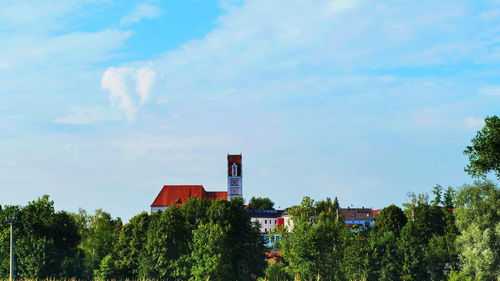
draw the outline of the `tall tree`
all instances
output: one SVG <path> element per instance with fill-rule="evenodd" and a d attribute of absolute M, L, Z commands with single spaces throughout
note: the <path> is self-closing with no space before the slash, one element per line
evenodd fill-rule
<path fill-rule="evenodd" d="M 103 259 L 114 250 L 114 244 L 117 239 L 120 228 L 122 224 L 120 218 L 113 219 L 110 214 L 100 209 L 96 210 L 94 215 L 88 215 L 84 210 L 80 210 L 80 213 L 74 215 L 75 219 L 80 223 L 79 229 L 82 239 L 80 246 L 84 253 L 85 254 L 84 273 L 85 278 L 92 278 L 94 270 L 98 269 Z"/>
<path fill-rule="evenodd" d="M 461 234 L 457 239 L 458 247 L 461 249 L 460 254 L 460 258 L 463 264 L 463 270 L 465 274 L 477 280 L 496 280 L 500 274 L 500 222 L 499 218 L 500 202 L 500 190 L 496 185 L 489 181 L 476 182 L 472 185 L 466 185 L 461 188 L 457 196 L 456 207 L 455 211 L 456 215 L 456 223 Z"/>
<path fill-rule="evenodd" d="M 472 140 L 472 144 L 466 147 L 464 152 L 469 158 L 470 163 L 465 167 L 465 171 L 473 177 L 485 177 L 488 172 L 494 172 L 499 180 L 500 178 L 500 118 L 495 115 L 490 117 L 485 117 L 485 125 L 476 135 Z"/>
<path fill-rule="evenodd" d="M 145 247 L 145 254 L 147 258 L 143 259 L 140 268 L 140 278 L 158 279 L 167 280 L 187 279 L 188 274 L 185 270 L 182 259 L 188 252 L 188 242 L 190 238 L 190 233 L 186 231 L 186 224 L 182 213 L 179 207 L 170 207 L 162 211 L 157 212 L 151 215 L 150 220 Z"/>
<path fill-rule="evenodd" d="M 274 210 L 274 203 L 271 199 L 262 197 L 252 197 L 249 202 L 249 209 L 256 210 Z"/>
<path fill-rule="evenodd" d="M 145 212 L 143 212 L 138 215 L 132 217 L 128 223 L 124 225 L 118 236 L 114 249 L 114 252 L 116 256 L 115 266 L 118 277 L 125 279 L 139 279 L 139 267 L 141 259 L 148 258 L 144 256 L 145 249 L 144 249 L 147 239 L 147 231 L 149 224 L 149 215 Z"/>
<path fill-rule="evenodd" d="M 454 206 L 454 202 L 456 195 L 456 190 L 450 186 L 446 189 L 446 190 L 444 194 L 443 205 L 448 208 L 453 208 Z"/>
<path fill-rule="evenodd" d="M 427 266 L 425 254 L 427 250 L 428 237 L 429 235 L 425 233 L 426 231 L 423 224 L 418 221 L 408 221 L 401 231 L 400 239 L 398 240 L 399 250 L 402 256 L 402 279 L 406 281 L 410 281 L 429 280 L 429 274 L 427 270 Z"/>
<path fill-rule="evenodd" d="M 442 202 L 442 193 L 443 187 L 442 189 L 441 185 L 437 184 L 437 185 L 433 187 L 432 193 L 434 194 L 434 198 L 432 201 L 432 205 L 435 206 L 439 206 Z"/>
<path fill-rule="evenodd" d="M 389 232 L 393 232 L 397 236 L 399 236 L 399 233 L 406 223 L 407 219 L 403 211 L 398 207 L 394 205 L 389 205 L 391 206 L 386 207 L 377 215 L 375 225 L 375 229 L 380 233 Z"/>

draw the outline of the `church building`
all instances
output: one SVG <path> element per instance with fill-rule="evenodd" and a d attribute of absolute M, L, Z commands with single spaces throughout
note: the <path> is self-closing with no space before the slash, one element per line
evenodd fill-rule
<path fill-rule="evenodd" d="M 169 206 L 181 206 L 190 198 L 196 198 L 214 200 L 222 199 L 226 200 L 238 197 L 242 197 L 243 194 L 242 189 L 242 155 L 233 155 L 227 154 L 227 161 L 228 172 L 227 177 L 227 191 L 206 191 L 203 185 L 164 185 L 163 187 L 151 205 L 151 212 L 162 210 Z"/>

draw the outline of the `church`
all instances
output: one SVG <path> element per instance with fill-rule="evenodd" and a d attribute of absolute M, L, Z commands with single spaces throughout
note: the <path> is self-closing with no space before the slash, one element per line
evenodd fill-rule
<path fill-rule="evenodd" d="M 242 154 L 227 154 L 227 191 L 206 191 L 203 185 L 164 185 L 163 187 L 151 205 L 151 212 L 162 210 L 169 206 L 181 206 L 190 198 L 196 198 L 214 200 L 221 199 L 228 200 L 238 197 L 242 197 L 243 193 L 242 184 Z"/>

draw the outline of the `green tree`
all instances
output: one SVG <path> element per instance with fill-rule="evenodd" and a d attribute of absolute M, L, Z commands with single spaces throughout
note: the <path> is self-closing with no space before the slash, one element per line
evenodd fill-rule
<path fill-rule="evenodd" d="M 453 208 L 454 206 L 454 202 L 456 195 L 456 190 L 450 186 L 446 189 L 446 190 L 444 194 L 443 205 L 448 208 Z"/>
<path fill-rule="evenodd" d="M 115 279 L 116 274 L 116 270 L 114 264 L 114 260 L 112 256 L 112 254 L 109 254 L 104 257 L 100 263 L 98 268 L 94 270 L 94 278 L 98 280 L 108 280 Z"/>
<path fill-rule="evenodd" d="M 407 222 L 407 219 L 403 211 L 398 207 L 394 205 L 389 205 L 391 206 L 386 207 L 377 215 L 375 223 L 375 227 L 376 231 L 380 233 L 389 232 L 393 232 L 398 237 L 401 230 Z"/>
<path fill-rule="evenodd" d="M 215 200 L 207 211 L 208 217 L 212 223 L 218 224 L 222 227 L 228 229 L 227 236 L 228 241 L 231 245 L 229 255 L 230 270 L 231 274 L 229 280 L 253 280 L 252 276 L 262 276 L 266 265 L 264 251 L 265 253 L 264 241 L 257 226 L 252 223 L 250 218 L 243 208 L 243 198 L 236 198 L 229 201 L 221 200 Z"/>
<path fill-rule="evenodd" d="M 402 280 L 408 281 L 429 280 L 429 275 L 426 267 L 427 265 L 425 255 L 425 251 L 427 251 L 427 234 L 425 234 L 425 230 L 423 224 L 413 221 L 408 221 L 401 231 L 399 242 L 398 240 L 399 251 L 402 257 Z"/>
<path fill-rule="evenodd" d="M 439 206 L 442 202 L 442 192 L 443 188 L 438 184 L 437 185 L 433 187 L 433 189 L 432 193 L 434 194 L 434 198 L 431 203 L 432 203 L 433 206 Z"/>
<path fill-rule="evenodd" d="M 265 279 L 260 279 L 258 280 L 273 281 L 284 281 L 289 280 L 290 276 L 286 273 L 284 264 L 280 262 L 276 261 L 272 261 L 267 264 L 267 266 L 265 270 Z"/>
<path fill-rule="evenodd" d="M 53 203 L 46 194 L 37 200 L 30 202 L 25 207 L 15 206 L 9 206 L 0 212 L 0 220 L 4 221 L 5 216 L 9 213 L 15 213 L 17 217 L 18 222 L 15 228 L 18 277 L 25 279 L 62 278 L 78 277 L 81 264 L 81 258 L 78 254 L 77 246 L 80 240 L 77 230 L 76 223 L 66 212 L 54 212 Z M 0 252 L 8 255 L 9 243 L 8 237 L 10 236 L 8 225 L 2 225 L 0 231 Z M 8 274 L 8 257 L 4 256 L 6 262 L 2 262 L 0 272 L 1 278 L 5 278 Z"/>
<path fill-rule="evenodd" d="M 147 258 L 141 260 L 139 272 L 140 278 L 158 279 L 167 280 L 187 279 L 188 274 L 185 266 L 183 257 L 188 253 L 188 243 L 191 237 L 190 233 L 186 231 L 186 225 L 184 217 L 179 207 L 173 206 L 162 211 L 156 212 L 150 216 L 149 227 L 147 233 L 147 238 L 145 246 L 145 255 Z"/>
<path fill-rule="evenodd" d="M 114 248 L 114 244 L 118 237 L 119 230 L 122 224 L 120 218 L 113 219 L 110 214 L 100 209 L 96 210 L 94 215 L 89 215 L 83 210 L 81 208 L 79 214 L 73 215 L 79 225 L 78 229 L 82 238 L 79 248 L 84 252 L 84 262 L 83 277 L 88 279 L 92 278 L 94 271 L 99 268 L 101 262 L 108 254 L 113 253 Z"/>
<path fill-rule="evenodd" d="M 499 180 L 500 178 L 500 119 L 496 115 L 485 118 L 485 125 L 481 130 L 477 132 L 476 136 L 470 141 L 473 143 L 464 150 L 464 154 L 469 157 L 469 165 L 465 166 L 465 171 L 470 175 L 474 177 L 485 177 L 488 172 L 494 172 Z"/>
<path fill-rule="evenodd" d="M 191 280 L 197 281 L 214 280 L 229 280 L 231 274 L 228 254 L 230 253 L 229 248 L 230 247 L 227 237 L 227 230 L 219 225 L 212 223 L 206 224 L 199 224 L 197 229 L 193 231 L 193 238 L 190 244 L 190 248 L 191 252 L 190 256 L 191 270 Z"/>
<path fill-rule="evenodd" d="M 457 226 L 461 234 L 457 239 L 460 257 L 463 266 L 463 270 L 466 275 L 472 277 L 477 280 L 496 280 L 500 274 L 500 261 L 499 257 L 500 249 L 500 223 L 499 219 L 500 201 L 500 190 L 496 185 L 489 181 L 476 182 L 472 185 L 464 185 L 460 190 L 457 196 L 455 213 Z"/>
<path fill-rule="evenodd" d="M 262 197 L 252 197 L 249 202 L 249 209 L 256 210 L 274 210 L 274 203 L 271 199 Z"/>
<path fill-rule="evenodd" d="M 388 231 L 390 232 L 372 232 L 368 238 L 369 246 L 369 259 L 368 266 L 369 270 L 367 273 L 367 280 L 394 281 L 401 280 L 402 270 L 402 257 L 401 252 L 398 248 L 397 237 L 394 232 Z"/>
<path fill-rule="evenodd" d="M 146 258 L 144 255 L 145 250 L 144 246 L 147 240 L 147 231 L 149 224 L 149 215 L 145 212 L 143 212 L 138 215 L 132 217 L 128 223 L 124 225 L 118 236 L 115 246 L 114 252 L 116 255 L 115 268 L 116 276 L 125 279 L 139 279 L 139 268 L 141 259 Z"/>
<path fill-rule="evenodd" d="M 301 205 L 290 208 L 289 213 L 291 214 L 294 225 L 290 232 L 282 232 L 282 240 L 279 245 L 283 257 L 290 275 L 298 277 L 304 280 L 311 280 L 317 278 L 321 278 L 321 280 L 341 280 L 342 277 L 341 264 L 342 259 L 349 235 L 346 227 L 333 210 L 333 203 L 329 203 L 321 202 L 316 205 L 312 199 L 305 197 L 302 201 Z M 317 208 L 318 206 L 323 210 L 320 212 Z"/>
<path fill-rule="evenodd" d="M 343 273 L 343 277 L 347 280 L 365 280 L 368 278 L 368 274 L 374 270 L 371 266 L 370 262 L 372 261 L 370 247 L 367 237 L 367 233 L 357 232 L 352 235 L 347 241 L 346 246 L 342 260 L 342 264 L 341 268 Z M 368 229 L 367 231 L 372 232 L 372 229 Z"/>

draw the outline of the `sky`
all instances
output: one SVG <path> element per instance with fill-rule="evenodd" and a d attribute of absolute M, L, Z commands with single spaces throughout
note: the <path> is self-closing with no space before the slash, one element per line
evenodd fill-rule
<path fill-rule="evenodd" d="M 243 153 L 243 193 L 247 201 L 251 196 L 270 197 L 280 209 L 296 204 L 306 195 L 316 200 L 338 197 L 341 206 L 381 208 L 406 201 L 408 192 L 429 193 L 436 184 L 457 187 L 474 181 L 463 170 L 468 158 L 462 152 L 483 124 L 484 117 L 500 114 L 500 0 L 384 1 L 350 0 L 149 0 L 129 1 L 107 0 L 0 0 L 0 205 L 23 205 L 45 194 L 55 201 L 55 209 L 75 212 L 81 207 L 90 212 L 100 208 L 125 220 L 149 208 L 162 186 L 169 184 L 202 184 L 208 190 L 226 190 L 226 154 Z"/>

